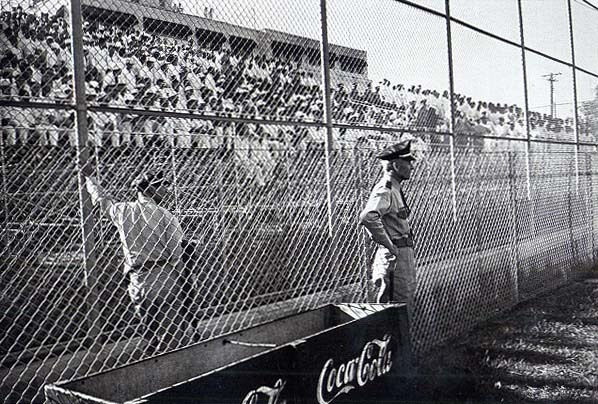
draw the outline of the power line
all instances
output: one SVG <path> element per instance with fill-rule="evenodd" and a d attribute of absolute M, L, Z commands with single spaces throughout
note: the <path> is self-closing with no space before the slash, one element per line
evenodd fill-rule
<path fill-rule="evenodd" d="M 550 113 L 552 118 L 556 117 L 556 106 L 554 102 L 554 83 L 558 80 L 554 77 L 563 74 L 561 73 L 552 73 L 551 71 L 551 73 L 541 76 L 547 78 L 547 82 L 548 80 L 550 84 L 550 103 L 551 111 Z"/>
<path fill-rule="evenodd" d="M 594 4 L 588 0 L 574 0 L 575 2 L 576 3 L 593 9 L 597 11 L 598 11 L 598 6 Z"/>

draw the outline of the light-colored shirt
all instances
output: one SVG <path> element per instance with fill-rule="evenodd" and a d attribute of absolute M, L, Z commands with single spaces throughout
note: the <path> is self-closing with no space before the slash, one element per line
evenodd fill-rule
<path fill-rule="evenodd" d="M 182 253 L 182 242 L 184 234 L 180 224 L 176 217 L 166 209 L 158 206 L 149 198 L 140 195 L 137 201 L 131 202 L 115 202 L 104 194 L 96 179 L 86 176 L 86 186 L 94 205 L 100 204 L 102 211 L 109 216 L 116 227 L 122 244 L 125 261 L 124 274 L 140 266 L 148 266 L 153 262 L 169 262 L 175 265 L 180 260 Z"/>
<path fill-rule="evenodd" d="M 394 241 L 406 238 L 411 239 L 411 230 L 407 217 L 409 214 L 409 210 L 402 194 L 400 182 L 386 173 L 374 188 L 365 207 L 360 216 L 360 223 L 365 226 L 371 236 L 372 240 L 385 247 L 392 252 L 397 250 Z"/>

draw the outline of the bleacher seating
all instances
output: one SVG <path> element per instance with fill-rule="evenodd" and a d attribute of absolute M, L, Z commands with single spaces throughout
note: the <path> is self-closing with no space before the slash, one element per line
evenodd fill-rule
<path fill-rule="evenodd" d="M 247 52 L 239 55 L 227 49 L 202 48 L 193 42 L 150 34 L 135 27 L 128 28 L 96 22 L 85 22 L 84 30 L 87 100 L 90 104 L 184 112 L 195 111 L 205 114 L 315 122 L 323 118 L 323 104 L 319 77 L 299 62 Z M 60 15 L 33 14 L 18 9 L 3 12 L 0 18 L 0 100 L 67 103 L 72 100 L 70 40 L 66 20 Z M 335 122 L 378 127 L 399 127 L 432 132 L 449 130 L 450 102 L 448 91 L 439 92 L 414 85 L 395 84 L 385 79 L 376 84 L 371 82 L 363 91 L 354 83 L 349 87 L 341 81 L 332 91 L 332 115 Z M 172 137 L 170 144 L 177 147 L 212 144 L 191 135 L 219 136 L 223 134 L 218 125 L 172 118 L 122 115 L 92 114 L 90 120 L 90 140 L 97 146 L 145 146 L 145 136 L 158 133 L 165 137 Z M 466 95 L 454 94 L 456 117 L 454 132 L 520 138 L 526 137 L 524 110 L 520 106 L 473 100 Z M 68 135 L 74 124 L 72 113 L 54 109 L 28 114 L 2 113 L 2 130 L 6 145 L 32 143 L 53 146 L 75 144 L 74 136 Z M 529 111 L 531 135 L 543 138 L 559 138 L 573 133 L 573 118 L 563 119 Z M 255 125 L 254 129 L 243 133 L 278 141 L 285 134 L 275 133 L 264 125 Z M 310 129 L 304 141 L 321 142 L 323 138 Z M 341 130 L 338 141 L 346 143 L 353 140 L 342 138 Z"/>

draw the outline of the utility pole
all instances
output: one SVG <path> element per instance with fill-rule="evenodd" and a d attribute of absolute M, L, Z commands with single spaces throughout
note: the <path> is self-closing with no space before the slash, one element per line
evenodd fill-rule
<path fill-rule="evenodd" d="M 556 116 L 556 105 L 554 101 L 554 82 L 559 81 L 554 77 L 560 75 L 563 73 L 558 72 L 560 73 L 550 73 L 541 77 L 545 77 L 550 84 L 550 112 L 551 118 L 555 118 Z"/>

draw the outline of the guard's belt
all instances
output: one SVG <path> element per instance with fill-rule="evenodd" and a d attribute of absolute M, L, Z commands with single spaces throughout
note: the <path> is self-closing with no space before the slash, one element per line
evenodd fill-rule
<path fill-rule="evenodd" d="M 403 207 L 398 209 L 397 216 L 402 219 L 407 219 L 410 214 L 410 209 L 406 207 Z"/>
<path fill-rule="evenodd" d="M 397 247 L 413 247 L 414 245 L 413 238 L 411 234 L 407 235 L 409 236 L 397 238 L 392 239 L 393 244 Z"/>

